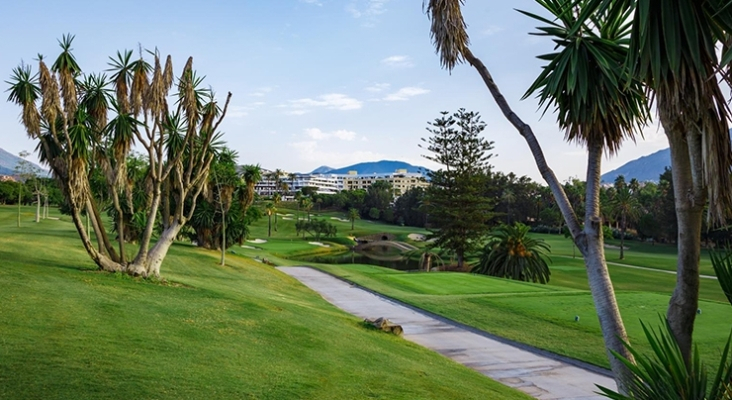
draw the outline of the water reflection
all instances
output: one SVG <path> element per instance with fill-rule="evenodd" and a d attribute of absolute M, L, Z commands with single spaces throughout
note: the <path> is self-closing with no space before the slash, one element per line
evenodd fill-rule
<path fill-rule="evenodd" d="M 419 261 L 414 259 L 410 259 L 403 256 L 401 251 L 392 247 L 384 246 L 375 246 L 358 251 L 349 251 L 325 255 L 321 255 L 306 257 L 300 257 L 299 261 L 329 264 L 366 264 L 375 265 L 403 271 L 419 270 Z"/>

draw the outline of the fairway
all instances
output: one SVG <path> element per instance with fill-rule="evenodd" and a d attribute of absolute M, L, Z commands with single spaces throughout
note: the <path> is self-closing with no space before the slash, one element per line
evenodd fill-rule
<path fill-rule="evenodd" d="M 462 274 L 446 272 L 436 272 L 431 274 L 416 273 L 388 274 L 384 279 L 392 285 L 410 293 L 442 295 L 479 294 L 497 294 L 542 292 L 560 290 L 559 288 L 520 282 L 506 282 L 479 275 Z"/>
<path fill-rule="evenodd" d="M 362 268 L 353 268 L 349 265 L 340 266 L 320 264 L 316 267 L 410 304 L 496 335 L 600 366 L 609 367 L 591 294 L 586 290 L 569 290 L 566 286 L 529 284 L 502 279 L 463 273 L 404 273 L 396 274 L 382 267 L 383 275 L 372 270 L 367 273 L 362 272 Z M 618 291 L 617 297 L 621 312 L 632 343 L 645 351 L 650 350 L 642 333 L 641 320 L 653 327 L 658 325 L 660 316 L 665 315 L 669 299 L 668 294 L 628 291 Z M 695 331 L 695 338 L 703 359 L 717 364 L 724 343 L 732 327 L 732 309 L 727 302 L 701 301 L 702 314 L 698 316 Z M 583 271 L 580 267 L 568 266 L 557 270 Z M 615 279 L 617 271 L 611 271 Z"/>
<path fill-rule="evenodd" d="M 261 263 L 230 255 L 226 267 L 218 266 L 218 253 L 175 244 L 161 270 L 167 282 L 139 280 L 126 275 L 97 272 L 81 247 L 77 234 L 67 217 L 32 223 L 32 212 L 23 213 L 23 228 L 15 228 L 14 209 L 0 206 L 0 399 L 149 399 L 356 399 L 360 398 L 405 399 L 528 399 L 525 395 L 497 383 L 442 356 L 396 337 L 365 328 L 359 319 L 342 312 L 293 279 Z"/>

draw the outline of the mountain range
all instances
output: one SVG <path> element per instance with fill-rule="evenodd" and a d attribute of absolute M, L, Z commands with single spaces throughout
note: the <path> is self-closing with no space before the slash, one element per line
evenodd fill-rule
<path fill-rule="evenodd" d="M 15 175 L 14 167 L 23 159 L 10 153 L 0 148 L 0 175 Z M 47 172 L 38 166 L 38 165 L 32 164 L 41 171 L 42 175 Z"/>
<path fill-rule="evenodd" d="M 348 174 L 349 171 L 357 171 L 358 174 L 379 174 L 392 173 L 400 169 L 405 169 L 411 173 L 419 173 L 426 175 L 429 170 L 427 168 L 419 166 L 415 166 L 405 162 L 386 160 L 371 162 L 365 162 L 352 165 L 337 169 L 326 166 L 322 166 L 312 171 L 311 174 Z"/>
<path fill-rule="evenodd" d="M 623 175 L 627 182 L 633 178 L 641 182 L 648 181 L 652 181 L 657 182 L 666 167 L 670 167 L 671 163 L 670 156 L 670 149 L 667 148 L 631 161 L 614 170 L 608 172 L 602 175 L 601 179 L 603 183 L 613 183 L 619 175 Z"/>

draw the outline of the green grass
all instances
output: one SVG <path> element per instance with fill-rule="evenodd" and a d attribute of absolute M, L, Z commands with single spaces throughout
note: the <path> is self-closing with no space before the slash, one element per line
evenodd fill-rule
<path fill-rule="evenodd" d="M 665 244 L 653 244 L 636 241 L 625 241 L 624 260 L 619 260 L 619 249 L 613 248 L 605 248 L 605 252 L 606 260 L 611 263 L 617 263 L 671 271 L 676 271 L 677 249 L 675 245 Z M 562 235 L 546 234 L 532 234 L 532 236 L 544 239 L 551 247 L 552 255 L 559 255 L 572 256 L 573 252 L 571 239 L 566 238 Z M 715 275 L 709 258 L 707 250 L 702 250 L 702 254 L 700 262 L 700 273 L 706 275 Z M 620 240 L 611 239 L 606 241 L 606 245 L 619 247 Z M 579 252 L 574 252 L 580 257 Z"/>
<path fill-rule="evenodd" d="M 65 218 L 33 224 L 31 211 L 23 214 L 24 226 L 16 229 L 14 209 L 0 206 L 0 394 L 0 398 L 25 399 L 92 399 L 143 398 L 170 399 L 190 398 L 323 399 L 368 398 L 399 399 L 528 398 L 446 358 L 396 337 L 363 328 L 359 320 L 340 311 L 293 279 L 261 263 L 230 255 L 226 267 L 217 266 L 217 253 L 175 244 L 161 269 L 167 283 L 138 280 L 125 275 L 97 272 L 82 249 L 72 224 Z"/>
<path fill-rule="evenodd" d="M 529 284 L 476 275 L 453 273 L 394 273 L 385 269 L 384 275 L 373 271 L 363 272 L 363 268 L 320 264 L 316 267 L 410 304 L 491 333 L 556 353 L 605 367 L 609 366 L 591 295 L 587 290 L 568 291 L 565 286 Z M 659 322 L 658 316 L 665 314 L 669 298 L 668 294 L 627 291 L 618 291 L 617 298 L 631 341 L 642 349 L 649 350 L 644 338 L 639 320 L 655 325 Z M 700 306 L 703 312 L 696 320 L 695 338 L 703 359 L 716 364 L 723 345 L 732 327 L 732 307 L 727 303 L 712 301 L 701 301 Z M 616 270 L 612 269 L 613 279 L 617 281 Z"/>
<path fill-rule="evenodd" d="M 580 255 L 574 258 L 571 240 L 561 235 L 533 234 L 551 245 L 551 280 L 549 285 L 542 286 L 468 274 L 448 273 L 406 273 L 373 266 L 347 265 L 308 264 L 355 282 L 371 289 L 444 316 L 507 338 L 601 366 L 609 366 L 589 289 L 584 263 Z M 619 249 L 606 248 L 608 266 L 626 327 L 633 343 L 647 350 L 639 320 L 657 326 L 659 315 L 665 315 L 670 295 L 675 287 L 676 276 L 665 272 L 634 269 L 614 264 L 619 263 L 674 272 L 676 265 L 676 250 L 674 246 L 628 241 L 625 260 L 618 260 Z M 732 325 L 732 311 L 716 280 L 702 278 L 700 289 L 702 315 L 698 315 L 695 336 L 703 358 L 715 363 Z M 301 251 L 292 244 L 292 249 L 268 255 L 279 265 L 297 265 L 303 262 L 292 261 Z M 360 221 L 374 232 L 383 231 L 399 234 L 416 229 Z M 703 253 L 700 272 L 709 275 L 713 274 L 707 253 Z M 277 240 L 287 240 L 295 233 L 281 228 Z M 620 245 L 618 241 L 611 240 L 607 243 L 612 246 Z M 244 252 L 251 256 L 255 252 Z"/>

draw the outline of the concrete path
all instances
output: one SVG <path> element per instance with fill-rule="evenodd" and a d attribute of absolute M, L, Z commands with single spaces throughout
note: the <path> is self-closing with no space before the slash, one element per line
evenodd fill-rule
<path fill-rule="evenodd" d="M 430 316 L 351 285 L 326 273 L 307 267 L 278 267 L 279 270 L 297 279 L 336 306 L 361 318 L 372 318 L 385 317 L 404 328 L 404 338 L 442 354 L 508 386 L 518 389 L 538 399 L 552 399 L 597 400 L 605 398 L 596 394 L 596 384 L 615 389 L 614 381 L 606 376 L 512 346 Z"/>

